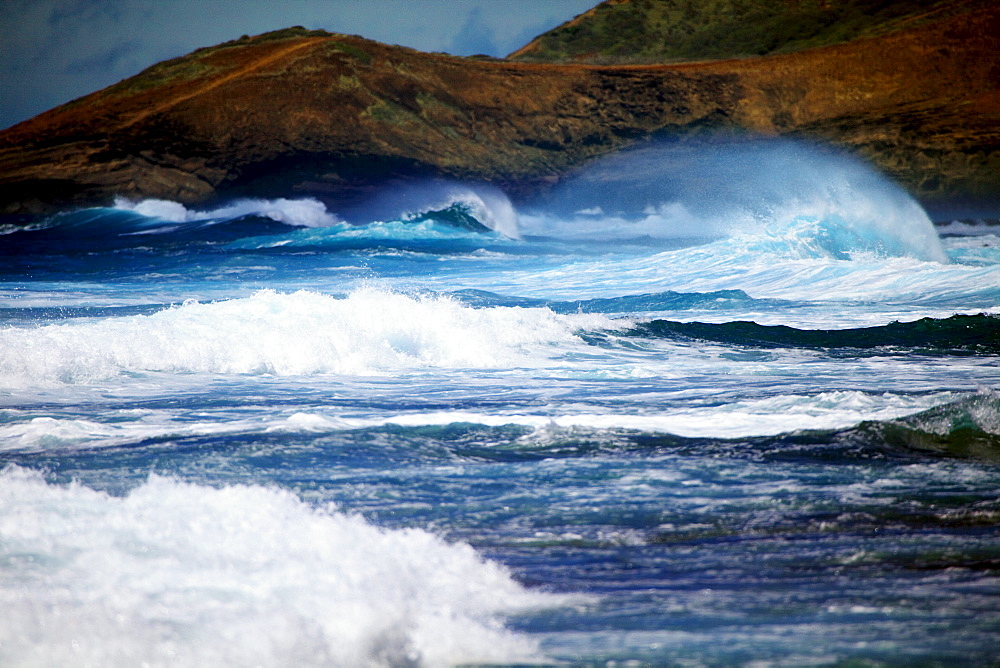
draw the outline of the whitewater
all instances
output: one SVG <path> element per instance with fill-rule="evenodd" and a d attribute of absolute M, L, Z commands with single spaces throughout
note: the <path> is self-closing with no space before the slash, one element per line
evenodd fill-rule
<path fill-rule="evenodd" d="M 451 665 L 995 665 L 1000 659 L 1000 226 L 987 220 L 934 222 L 904 191 L 859 161 L 817 146 L 749 140 L 690 147 L 652 145 L 595 162 L 534 199 L 514 204 L 495 186 L 434 180 L 386 187 L 361 204 L 335 211 L 313 198 L 244 198 L 195 208 L 164 200 L 116 200 L 113 206 L 0 219 L 0 665 L 94 665 L 446 666 Z"/>

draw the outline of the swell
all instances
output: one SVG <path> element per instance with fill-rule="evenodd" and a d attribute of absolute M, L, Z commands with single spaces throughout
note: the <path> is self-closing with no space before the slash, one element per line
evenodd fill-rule
<path fill-rule="evenodd" d="M 634 313 L 695 308 L 718 310 L 733 308 L 776 306 L 786 304 L 780 300 L 754 299 L 742 290 L 722 290 L 700 293 L 669 291 L 603 298 L 572 300 L 551 300 L 540 298 L 510 296 L 482 290 L 467 289 L 450 293 L 452 297 L 475 307 L 514 306 L 529 308 L 547 308 L 557 313 Z"/>
<path fill-rule="evenodd" d="M 115 208 L 93 208 L 22 220 L 16 225 L 0 225 L 0 255 L 15 257 L 30 255 L 86 255 L 103 251 L 112 252 L 126 249 L 169 250 L 204 250 L 205 246 L 221 245 L 220 252 L 306 247 L 336 251 L 397 244 L 418 244 L 423 251 L 449 251 L 439 244 L 465 240 L 478 244 L 484 238 L 498 241 L 509 237 L 490 228 L 491 216 L 463 201 L 385 221 L 376 220 L 363 224 L 346 223 L 325 210 L 321 203 L 310 200 L 247 200 L 208 212 L 190 211 L 173 202 L 147 200 L 135 205 L 120 200 Z"/>
<path fill-rule="evenodd" d="M 391 424 L 347 432 L 343 437 L 363 441 L 375 434 L 386 434 L 406 445 L 407 456 L 423 451 L 425 456 L 455 460 L 514 462 L 615 455 L 655 456 L 664 452 L 699 457 L 722 457 L 760 461 L 842 462 L 850 461 L 939 457 L 970 459 L 1000 464 L 1000 396 L 992 392 L 980 392 L 903 417 L 884 420 L 866 420 L 851 427 L 840 429 L 809 429 L 773 435 L 734 438 L 690 437 L 625 428 L 541 427 L 518 424 L 488 425 L 469 423 L 411 426 Z"/>
<path fill-rule="evenodd" d="M 667 454 L 683 457 L 767 462 L 840 463 L 908 459 L 967 459 L 1000 464 L 1000 394 L 982 390 L 898 417 L 864 419 L 849 426 L 803 428 L 762 435 L 684 435 L 656 428 L 628 426 L 631 421 L 610 416 L 611 426 L 597 426 L 607 420 L 590 420 L 587 416 L 493 415 L 453 412 L 382 418 L 339 417 L 314 410 L 268 419 L 249 418 L 226 423 L 186 422 L 182 425 L 58 420 L 46 417 L 4 424 L 0 432 L 8 446 L 0 454 L 0 461 L 48 469 L 56 474 L 67 466 L 111 456 L 140 457 L 140 453 L 156 451 L 160 470 L 184 474 L 191 452 L 224 453 L 238 466 L 244 457 L 277 456 L 294 471 L 299 464 L 312 472 L 324 466 L 338 466 L 342 457 L 356 465 L 368 461 L 373 467 L 481 462 L 511 463 L 594 457 L 656 458 Z M 803 423 L 815 422 L 804 415 Z"/>
<path fill-rule="evenodd" d="M 106 208 L 96 208 L 66 213 L 39 220 L 35 224 L 7 232 L 3 237 L 3 254 L 13 256 L 28 254 L 46 255 L 81 254 L 141 247 L 165 249 L 229 242 L 249 236 L 279 235 L 288 231 L 289 226 L 272 218 L 250 214 L 223 220 L 174 221 L 150 217 L 135 211 Z"/>
<path fill-rule="evenodd" d="M 741 321 L 716 324 L 659 320 L 638 324 L 630 332 L 635 336 L 679 340 L 697 340 L 757 348 L 799 348 L 865 351 L 912 353 L 935 355 L 1000 355 L 1000 316 L 980 314 L 976 315 L 955 315 L 945 319 L 925 318 L 908 323 L 893 322 L 883 326 L 846 329 L 827 329 L 807 330 L 781 325 L 761 325 L 753 322 Z"/>

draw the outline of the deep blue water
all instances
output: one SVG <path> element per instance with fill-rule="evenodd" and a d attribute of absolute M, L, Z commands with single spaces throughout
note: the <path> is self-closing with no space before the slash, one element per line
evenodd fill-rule
<path fill-rule="evenodd" d="M 203 212 L 156 200 L 4 221 L 0 251 L 0 665 L 375 665 L 534 664 L 990 666 L 1000 659 L 1000 228 L 983 222 L 935 228 L 916 202 L 864 166 L 813 147 L 752 145 L 709 149 L 687 176 L 661 172 L 654 149 L 599 162 L 541 199 L 515 207 L 493 187 L 437 183 L 382 195 L 366 215 L 353 210 L 349 222 L 314 200 L 243 200 Z"/>

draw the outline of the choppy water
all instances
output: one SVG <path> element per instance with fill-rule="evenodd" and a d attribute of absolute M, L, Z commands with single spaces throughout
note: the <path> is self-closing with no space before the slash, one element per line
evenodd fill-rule
<path fill-rule="evenodd" d="M 0 230 L 0 588 L 0 662 L 4 665 L 438 665 L 523 662 L 594 665 L 631 660 L 654 665 L 994 665 L 1000 658 L 1000 227 L 961 222 L 939 230 L 906 195 L 860 165 L 816 149 L 752 144 L 704 150 L 683 174 L 668 171 L 659 148 L 598 163 L 541 200 L 515 208 L 495 188 L 443 183 L 386 192 L 367 209 L 333 213 L 314 200 L 244 200 L 202 212 L 153 200 L 9 221 Z"/>

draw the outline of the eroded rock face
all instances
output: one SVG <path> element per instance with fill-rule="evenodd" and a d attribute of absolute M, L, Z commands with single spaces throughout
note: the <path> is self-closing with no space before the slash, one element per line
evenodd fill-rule
<path fill-rule="evenodd" d="M 495 183 L 517 196 L 545 187 L 585 161 L 650 137 L 684 138 L 746 133 L 781 134 L 833 142 L 864 155 L 927 202 L 958 198 L 989 199 L 1000 193 L 1000 8 L 991 5 L 980 11 L 958 12 L 880 37 L 786 55 L 668 66 L 549 65 L 451 57 L 389 46 L 350 36 L 294 28 L 211 47 L 155 66 L 130 79 L 47 112 L 0 133 L 0 212 L 42 212 L 60 207 L 107 204 L 116 196 L 167 198 L 191 205 L 248 193 L 262 197 L 314 195 L 336 207 L 363 197 L 385 180 L 433 176 Z"/>

